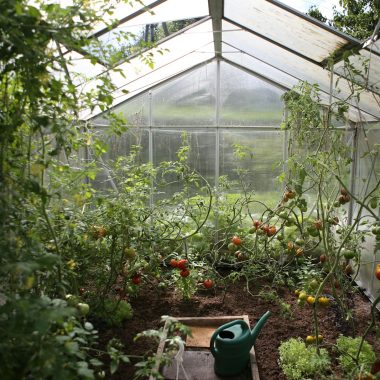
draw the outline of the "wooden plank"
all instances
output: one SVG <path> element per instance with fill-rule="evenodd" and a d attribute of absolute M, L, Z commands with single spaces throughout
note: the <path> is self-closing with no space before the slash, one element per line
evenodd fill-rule
<path fill-rule="evenodd" d="M 186 339 L 186 347 L 196 347 L 209 348 L 210 344 L 210 339 L 216 328 L 215 326 L 188 326 L 192 328 L 191 329 L 192 336 L 187 336 Z"/>
<path fill-rule="evenodd" d="M 223 324 L 236 319 L 242 319 L 246 320 L 245 316 L 246 317 L 248 318 L 248 316 L 243 315 L 240 315 L 236 316 L 227 316 L 205 317 L 175 317 L 178 321 L 186 325 L 191 326 L 215 326 L 217 327 Z"/>

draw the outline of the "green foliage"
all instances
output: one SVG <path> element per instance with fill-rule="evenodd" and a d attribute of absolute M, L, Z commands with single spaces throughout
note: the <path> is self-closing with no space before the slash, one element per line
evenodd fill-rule
<path fill-rule="evenodd" d="M 179 322 L 175 318 L 168 316 L 162 316 L 161 321 L 165 325 L 158 330 L 150 330 L 144 331 L 136 335 L 134 339 L 135 341 L 143 338 L 154 339 L 158 344 L 161 340 L 165 342 L 165 346 L 162 355 L 158 356 L 155 352 L 151 356 L 149 352 L 145 355 L 144 359 L 140 361 L 136 364 L 137 370 L 135 373 L 135 379 L 144 379 L 151 375 L 156 379 L 164 379 L 161 373 L 157 371 L 157 367 L 159 367 L 170 362 L 175 354 L 178 350 L 179 346 L 184 344 L 182 337 L 187 335 L 191 336 L 191 330 L 185 325 Z"/>
<path fill-rule="evenodd" d="M 0 308 L 1 321 L 0 334 L 1 338 L 0 347 L 0 359 L 2 363 L 2 379 L 22 379 L 30 378 L 47 379 L 53 377 L 59 379 L 94 379 L 97 368 L 103 364 L 97 358 L 89 356 L 89 351 L 96 344 L 97 332 L 89 322 L 80 323 L 75 317 L 77 313 L 75 309 L 66 306 L 66 302 L 58 299 L 51 299 L 47 297 L 26 296 L 22 298 L 8 298 Z"/>
<path fill-rule="evenodd" d="M 378 0 L 340 0 L 340 4 L 343 8 L 343 12 L 334 11 L 334 16 L 331 24 L 336 28 L 360 40 L 362 40 L 371 37 L 374 31 L 380 16 L 380 5 Z"/>
<path fill-rule="evenodd" d="M 133 310 L 131 306 L 127 301 L 111 299 L 107 299 L 103 301 L 103 305 L 99 306 L 100 310 L 96 311 L 95 314 L 100 317 L 108 324 L 112 326 L 121 326 L 124 321 L 132 318 L 133 314 Z"/>
<path fill-rule="evenodd" d="M 311 16 L 323 22 L 328 21 L 328 24 L 341 31 L 361 40 L 371 37 L 374 31 L 378 20 L 380 16 L 380 4 L 378 0 L 340 0 L 339 3 L 343 10 L 341 11 L 334 8 L 333 20 L 329 20 L 321 13 L 317 6 L 311 6 L 307 13 Z"/>
<path fill-rule="evenodd" d="M 288 341 L 282 342 L 279 348 L 279 356 L 280 354 L 279 364 L 289 380 L 295 380 L 313 377 L 318 374 L 322 374 L 328 370 L 330 366 L 330 359 L 326 349 L 321 349 L 319 355 L 314 347 L 307 347 L 301 339 L 290 338 Z"/>
<path fill-rule="evenodd" d="M 130 363 L 130 360 L 128 356 L 123 353 L 124 346 L 122 344 L 117 338 L 113 338 L 108 342 L 107 347 L 107 352 L 111 360 L 110 367 L 110 371 L 111 375 L 115 373 L 119 366 L 120 362 L 126 363 Z"/>
<path fill-rule="evenodd" d="M 338 361 L 345 374 L 353 376 L 364 370 L 366 371 L 370 371 L 372 363 L 375 361 L 376 357 L 372 347 L 368 342 L 364 340 L 362 344 L 362 337 L 353 338 L 340 335 L 336 342 L 336 346 L 339 353 Z M 360 347 L 360 353 L 358 358 L 357 356 L 358 352 Z"/>

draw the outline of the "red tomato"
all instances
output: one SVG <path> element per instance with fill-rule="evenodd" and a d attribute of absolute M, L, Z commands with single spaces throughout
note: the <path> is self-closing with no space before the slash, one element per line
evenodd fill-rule
<path fill-rule="evenodd" d="M 132 280 L 133 284 L 138 285 L 141 283 L 141 275 L 139 274 L 135 274 L 132 278 Z"/>
<path fill-rule="evenodd" d="M 321 254 L 323 255 L 320 255 L 320 262 L 323 263 L 325 262 L 327 258 L 325 254 Z"/>
<path fill-rule="evenodd" d="M 231 240 L 231 242 L 238 246 L 241 245 L 242 241 L 241 240 L 238 236 L 234 235 Z"/>
<path fill-rule="evenodd" d="M 207 289 L 208 289 L 212 288 L 214 284 L 212 280 L 210 279 L 205 279 L 203 282 L 204 287 Z"/>
<path fill-rule="evenodd" d="M 319 219 L 318 219 L 314 222 L 314 226 L 317 230 L 321 230 L 323 225 L 322 221 Z"/>
<path fill-rule="evenodd" d="M 267 237 L 268 235 L 269 237 L 275 235 L 277 230 L 276 231 L 276 227 L 274 226 L 270 226 L 266 233 L 267 233 Z"/>
<path fill-rule="evenodd" d="M 378 280 L 380 280 L 380 264 L 377 264 L 376 267 L 375 271 L 375 275 Z"/>
<path fill-rule="evenodd" d="M 256 229 L 260 227 L 261 223 L 261 221 L 257 220 L 253 220 L 253 225 Z"/>
<path fill-rule="evenodd" d="M 285 197 L 289 198 L 287 199 L 291 199 L 295 198 L 296 194 L 294 191 L 290 190 L 289 190 L 285 192 Z"/>
<path fill-rule="evenodd" d="M 170 260 L 169 265 L 174 268 L 178 267 L 178 260 L 177 260 L 173 258 L 173 259 Z"/>
<path fill-rule="evenodd" d="M 187 269 L 182 269 L 180 273 L 181 277 L 188 277 L 190 275 L 190 271 Z"/>
<path fill-rule="evenodd" d="M 188 262 L 186 259 L 180 259 L 177 264 L 177 266 L 178 268 L 183 270 L 187 268 Z"/>

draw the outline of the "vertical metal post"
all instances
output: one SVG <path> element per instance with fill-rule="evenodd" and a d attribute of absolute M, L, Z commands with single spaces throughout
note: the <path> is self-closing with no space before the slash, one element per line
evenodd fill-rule
<path fill-rule="evenodd" d="M 350 184 L 349 189 L 351 193 L 355 195 L 356 189 L 356 183 L 357 167 L 358 159 L 357 161 L 358 149 L 358 145 L 359 133 L 358 126 L 359 125 L 355 124 L 353 133 L 353 137 L 351 147 L 351 157 L 352 161 L 351 163 Z M 352 199 L 351 199 L 349 203 L 348 214 L 348 224 L 352 224 L 353 220 L 353 215 L 354 211 L 353 209 L 354 203 Z"/>
<path fill-rule="evenodd" d="M 152 93 L 153 92 L 149 91 L 148 96 L 148 127 L 149 125 L 148 132 L 148 159 L 150 164 L 153 165 L 153 138 L 152 127 L 153 123 L 152 112 Z M 150 207 L 152 210 L 154 202 L 153 195 L 153 178 L 151 178 L 150 191 Z"/>
<path fill-rule="evenodd" d="M 218 218 L 219 212 L 218 208 L 219 186 L 220 164 L 220 104 L 220 92 L 221 84 L 220 65 L 220 61 L 218 58 L 216 62 L 217 63 L 216 88 L 216 99 L 215 120 L 216 132 L 215 145 L 216 143 L 215 150 L 215 198 L 216 196 L 215 203 L 214 213 L 215 217 L 215 229 L 218 230 Z M 218 240 L 218 234 L 216 234 L 216 240 Z"/>
<path fill-rule="evenodd" d="M 283 156 L 283 172 L 286 173 L 287 167 L 287 162 L 289 154 L 288 153 L 288 140 L 289 138 L 287 129 L 285 129 L 284 132 L 284 137 Z M 286 124 L 287 123 L 288 115 L 288 110 L 286 106 L 284 108 L 283 118 L 283 122 Z"/>

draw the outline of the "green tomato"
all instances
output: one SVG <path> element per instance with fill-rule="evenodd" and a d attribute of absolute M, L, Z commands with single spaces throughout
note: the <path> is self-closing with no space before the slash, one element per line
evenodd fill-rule
<path fill-rule="evenodd" d="M 136 257 L 136 251 L 135 249 L 130 247 L 131 248 L 126 248 L 124 252 L 127 258 L 132 259 Z"/>
<path fill-rule="evenodd" d="M 314 227 L 316 226 L 311 226 L 307 228 L 307 232 L 311 235 L 310 236 L 314 237 L 318 237 L 319 235 L 319 231 Z"/>
<path fill-rule="evenodd" d="M 77 296 L 71 294 L 67 294 L 65 297 L 66 300 L 68 305 L 72 307 L 77 307 L 78 304 L 80 300 Z"/>
<path fill-rule="evenodd" d="M 350 250 L 343 248 L 341 251 L 341 252 L 346 259 L 349 260 L 355 257 L 355 253 L 351 250 Z"/>
<path fill-rule="evenodd" d="M 89 312 L 90 308 L 88 304 L 86 303 L 78 303 L 77 307 L 82 316 L 86 316 Z"/>
<path fill-rule="evenodd" d="M 319 287 L 319 283 L 316 279 L 312 279 L 309 284 L 309 287 L 314 290 L 317 289 L 318 285 Z"/>
<path fill-rule="evenodd" d="M 234 252 L 237 251 L 238 247 L 238 246 L 231 242 L 231 243 L 228 244 L 228 249 L 230 252 Z"/>
<path fill-rule="evenodd" d="M 378 201 L 377 198 L 372 198 L 369 204 L 371 208 L 375 209 L 375 207 L 376 209 L 378 205 Z"/>

